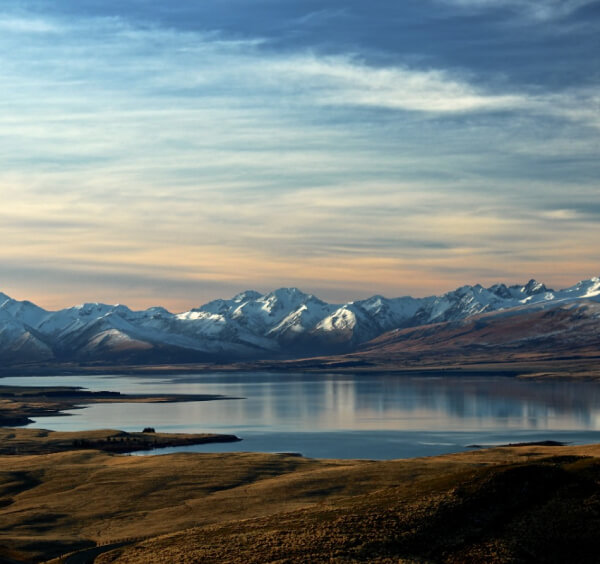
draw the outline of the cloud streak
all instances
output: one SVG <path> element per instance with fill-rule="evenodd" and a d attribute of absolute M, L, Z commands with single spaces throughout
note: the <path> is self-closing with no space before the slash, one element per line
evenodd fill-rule
<path fill-rule="evenodd" d="M 575 12 L 581 8 L 594 3 L 596 0 L 537 0 L 534 2 L 527 0 L 437 0 L 445 3 L 462 8 L 471 9 L 497 9 L 503 7 L 508 7 L 516 10 L 528 17 L 542 21 L 553 20 L 566 17 Z"/>

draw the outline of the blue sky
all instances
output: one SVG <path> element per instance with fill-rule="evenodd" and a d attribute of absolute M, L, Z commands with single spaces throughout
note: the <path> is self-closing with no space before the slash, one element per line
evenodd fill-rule
<path fill-rule="evenodd" d="M 329 299 L 342 301 L 378 293 L 389 295 L 438 293 L 466 283 L 519 282 L 534 276 L 559 287 L 599 273 L 600 163 L 600 2 L 581 0 L 495 0 L 335 1 L 209 0 L 172 3 L 147 1 L 4 1 L 0 10 L 0 140 L 0 287 L 8 294 L 55 308 L 86 300 L 128 303 L 138 307 L 161 303 L 177 310 L 245 289 L 295 285 Z"/>

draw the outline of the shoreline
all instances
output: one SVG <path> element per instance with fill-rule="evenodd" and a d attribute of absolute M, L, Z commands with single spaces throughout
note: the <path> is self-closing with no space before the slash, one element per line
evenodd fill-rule
<path fill-rule="evenodd" d="M 491 362 L 484 360 L 457 360 L 447 364 L 403 363 L 372 361 L 340 357 L 319 357 L 315 358 L 271 361 L 267 360 L 229 363 L 138 364 L 101 364 L 51 363 L 21 364 L 0 367 L 0 385 L 4 377 L 39 377 L 113 374 L 117 375 L 150 377 L 154 376 L 204 374 L 208 373 L 239 374 L 258 372 L 277 374 L 333 374 L 411 376 L 499 376 L 535 380 L 600 381 L 597 358 L 586 357 L 551 359 L 525 359 L 503 360 Z"/>

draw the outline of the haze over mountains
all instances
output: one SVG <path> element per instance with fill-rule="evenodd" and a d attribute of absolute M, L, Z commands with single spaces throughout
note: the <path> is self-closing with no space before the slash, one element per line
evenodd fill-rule
<path fill-rule="evenodd" d="M 153 307 L 143 311 L 133 311 L 125 306 L 88 303 L 58 311 L 47 311 L 28 301 L 17 301 L 0 292 L 0 360 L 10 363 L 49 361 L 66 362 L 139 362 L 234 361 L 248 359 L 290 358 L 364 351 L 368 356 L 415 349 L 435 351 L 457 342 L 469 347 L 501 347 L 542 343 L 552 347 L 598 346 L 600 342 L 600 278 L 591 278 L 566 289 L 555 291 L 533 280 L 522 286 L 493 285 L 487 289 L 479 285 L 462 287 L 443 295 L 423 298 L 404 297 L 389 299 L 377 295 L 367 299 L 343 304 L 330 304 L 294 288 L 282 288 L 263 295 L 254 291 L 243 292 L 228 300 L 220 299 L 183 313 L 174 314 L 161 307 Z"/>

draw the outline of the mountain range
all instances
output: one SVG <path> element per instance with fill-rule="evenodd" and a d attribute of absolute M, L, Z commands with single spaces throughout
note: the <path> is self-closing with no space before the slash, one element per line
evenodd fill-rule
<path fill-rule="evenodd" d="M 56 362 L 156 363 L 161 362 L 228 362 L 259 359 L 286 359 L 357 352 L 366 356 L 413 353 L 418 357 L 424 354 L 440 354 L 449 347 L 461 347 L 480 352 L 500 347 L 515 349 L 548 347 L 569 350 L 583 346 L 600 351 L 600 278 L 591 278 L 566 289 L 555 291 L 533 280 L 524 285 L 464 286 L 440 296 L 387 298 L 377 295 L 367 299 L 343 304 L 330 304 L 294 288 L 282 288 L 266 294 L 247 290 L 229 299 L 219 299 L 183 313 L 172 313 L 159 306 L 135 312 L 124 305 L 87 303 L 58 311 L 47 311 L 28 301 L 17 301 L 0 292 L 0 360 L 5 363 Z"/>

